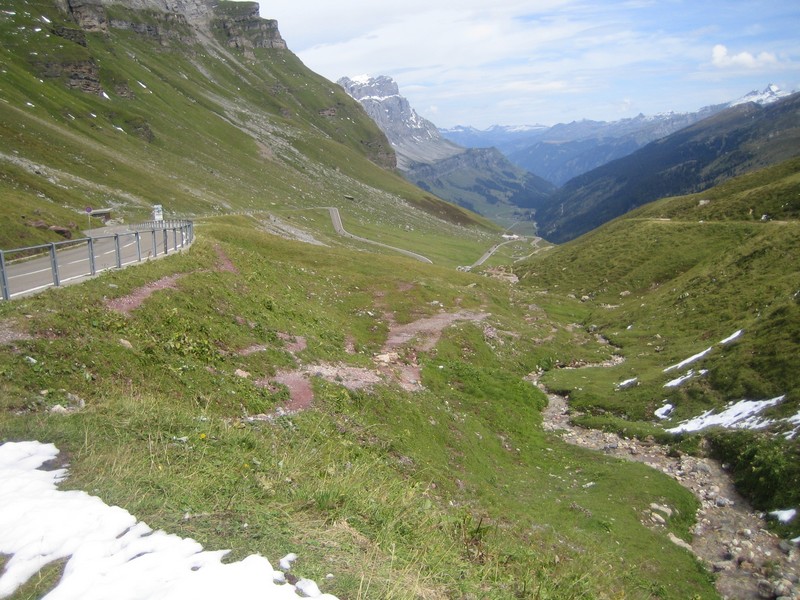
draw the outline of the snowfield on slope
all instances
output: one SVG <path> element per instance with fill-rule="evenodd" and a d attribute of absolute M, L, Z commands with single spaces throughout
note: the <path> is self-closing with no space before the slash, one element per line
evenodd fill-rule
<path fill-rule="evenodd" d="M 53 444 L 28 441 L 0 444 L 0 554 L 10 556 L 0 577 L 0 598 L 8 597 L 46 565 L 60 559 L 68 559 L 61 579 L 55 588 L 44 597 L 48 600 L 167 600 L 216 600 L 223 598 L 274 600 L 296 600 L 301 597 L 335 600 L 334 596 L 321 593 L 316 583 L 309 579 L 300 579 L 294 585 L 287 583 L 283 572 L 274 569 L 266 558 L 254 554 L 238 562 L 223 563 L 227 550 L 207 551 L 196 541 L 152 529 L 122 508 L 105 504 L 101 499 L 81 491 L 60 491 L 56 485 L 67 477 L 66 469 L 44 470 L 39 468 L 60 453 Z M 289 554 L 279 562 L 287 570 L 297 555 Z"/>

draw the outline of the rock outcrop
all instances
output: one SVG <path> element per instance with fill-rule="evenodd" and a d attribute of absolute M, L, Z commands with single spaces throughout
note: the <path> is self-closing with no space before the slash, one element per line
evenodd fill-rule
<path fill-rule="evenodd" d="M 255 59 L 254 48 L 287 49 L 286 41 L 281 37 L 276 20 L 262 19 L 259 15 L 259 5 L 255 2 L 237 2 L 235 7 L 217 8 L 213 27 L 223 35 L 229 48 L 241 50 L 247 58 Z"/>
<path fill-rule="evenodd" d="M 341 78 L 337 82 L 350 96 L 359 101 L 367 113 L 386 135 L 396 152 L 398 169 L 406 171 L 413 163 L 429 163 L 451 157 L 465 151 L 465 149 L 443 138 L 434 124 L 418 115 L 406 98 L 400 95 L 398 85 L 392 78 L 385 76 L 374 77 Z"/>

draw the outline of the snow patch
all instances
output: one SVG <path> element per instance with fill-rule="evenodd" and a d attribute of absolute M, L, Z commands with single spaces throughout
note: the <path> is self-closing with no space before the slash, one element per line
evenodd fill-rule
<path fill-rule="evenodd" d="M 729 403 L 723 412 L 716 414 L 710 410 L 695 418 L 681 422 L 678 426 L 666 430 L 671 433 L 690 432 L 698 431 L 708 427 L 717 425 L 728 428 L 739 429 L 757 429 L 765 427 L 773 423 L 771 419 L 762 419 L 757 415 L 767 408 L 778 404 L 786 397 L 782 395 L 772 399 L 760 401 L 742 400 L 736 403 Z"/>
<path fill-rule="evenodd" d="M 795 517 L 797 512 L 796 509 L 787 509 L 785 510 L 778 510 L 770 511 L 769 514 L 775 517 L 782 523 L 787 523 L 791 521 Z"/>
<path fill-rule="evenodd" d="M 282 575 L 262 556 L 252 555 L 238 562 L 224 563 L 223 558 L 229 551 L 207 551 L 196 541 L 152 529 L 122 508 L 107 505 L 100 499 L 80 490 L 60 491 L 55 485 L 66 478 L 66 469 L 44 471 L 39 468 L 60 453 L 54 445 L 30 441 L 0 444 L 0 554 L 10 556 L 0 577 L 0 598 L 10 595 L 46 565 L 59 559 L 68 558 L 61 580 L 48 597 L 64 600 L 103 600 L 109 598 L 124 600 L 143 600 L 155 598 L 191 598 L 197 600 L 231 597 L 239 599 L 296 600 L 298 592 L 325 600 L 335 600 L 334 596 L 320 593 L 315 583 L 300 579 L 297 585 L 275 583 Z"/>
<path fill-rule="evenodd" d="M 627 388 L 633 386 L 638 381 L 638 377 L 634 377 L 623 381 L 618 384 L 617 383 L 616 389 L 618 390 Z"/>
<path fill-rule="evenodd" d="M 691 368 L 688 372 L 681 376 L 666 383 L 663 387 L 676 387 L 695 376 L 695 374 L 704 375 L 708 373 L 708 370 L 702 369 L 697 373 Z"/>
<path fill-rule="evenodd" d="M 700 359 L 707 355 L 713 348 L 713 346 L 703 351 L 692 356 L 676 364 L 670 366 L 664 369 L 663 372 L 668 372 L 674 370 L 679 369 Z"/>
<path fill-rule="evenodd" d="M 717 343 L 721 344 L 719 345 L 723 345 L 727 344 L 741 336 L 743 332 L 742 328 L 724 339 Z"/>
<path fill-rule="evenodd" d="M 674 410 L 674 405 L 667 403 L 655 411 L 654 412 L 655 416 L 660 419 L 667 419 Z"/>

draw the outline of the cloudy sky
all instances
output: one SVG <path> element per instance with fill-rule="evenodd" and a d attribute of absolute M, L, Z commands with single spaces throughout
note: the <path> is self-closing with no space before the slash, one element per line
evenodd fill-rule
<path fill-rule="evenodd" d="M 706 105 L 732 100 L 772 82 L 787 90 L 800 89 L 800 4 L 787 0 L 625 0 L 437 0 L 304 2 L 300 0 L 261 0 L 261 17 L 278 19 L 279 28 L 290 49 L 314 71 L 335 82 L 340 77 L 366 74 L 392 76 L 418 113 L 442 127 L 468 124 L 482 129 L 491 125 L 552 124 L 582 119 L 614 120 L 643 113 L 695 110 Z"/>

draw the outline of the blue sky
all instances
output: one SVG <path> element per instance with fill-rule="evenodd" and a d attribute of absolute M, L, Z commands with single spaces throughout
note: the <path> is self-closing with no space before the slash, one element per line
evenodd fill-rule
<path fill-rule="evenodd" d="M 692 111 L 706 105 L 729 101 L 774 82 L 784 90 L 800 90 L 800 4 L 782 0 L 761 1 L 635 0 L 616 2 L 592 0 L 418 0 L 365 3 L 348 0 L 308 3 L 295 0 L 262 0 L 261 17 L 277 19 L 280 30 L 290 49 L 311 69 L 333 81 L 342 76 L 385 75 L 393 77 L 416 111 L 442 128 L 468 124 L 482 129 L 491 125 L 553 124 L 583 119 L 611 120 L 670 111 Z"/>

